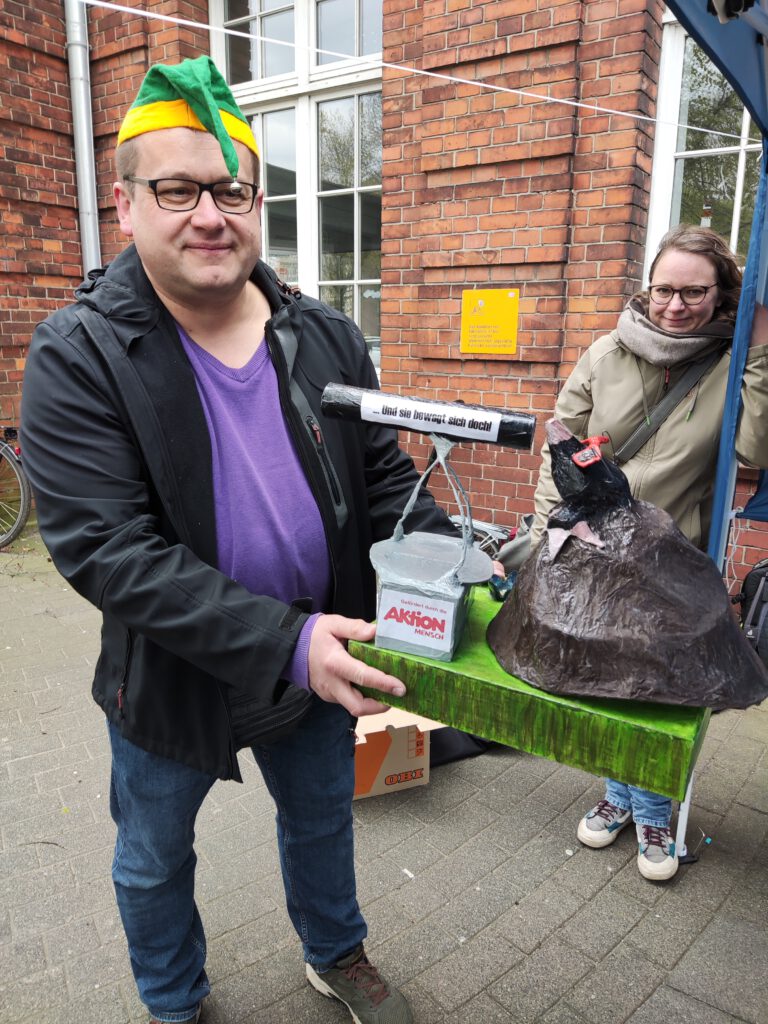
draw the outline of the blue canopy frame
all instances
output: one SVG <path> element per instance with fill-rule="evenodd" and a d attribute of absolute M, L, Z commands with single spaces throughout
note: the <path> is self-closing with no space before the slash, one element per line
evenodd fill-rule
<path fill-rule="evenodd" d="M 766 195 L 768 191 L 768 51 L 764 39 L 768 37 L 768 12 L 758 4 L 728 20 L 727 10 L 742 6 L 743 1 L 715 0 L 715 6 L 723 19 L 707 10 L 709 0 L 666 0 L 669 9 L 730 82 L 749 111 L 763 138 L 761 168 L 743 285 L 736 321 L 729 378 L 726 396 L 715 486 L 712 523 L 709 541 L 709 553 L 719 567 L 723 566 L 726 554 L 737 467 L 734 451 L 736 430 L 741 404 L 740 394 L 756 301 L 768 306 L 768 226 L 766 222 Z M 742 513 L 743 517 L 768 521 L 768 474 L 761 473 L 757 491 Z"/>

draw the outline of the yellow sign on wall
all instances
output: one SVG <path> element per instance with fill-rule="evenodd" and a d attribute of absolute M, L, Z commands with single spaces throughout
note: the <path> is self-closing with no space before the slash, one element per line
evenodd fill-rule
<path fill-rule="evenodd" d="M 517 289 L 501 289 L 463 290 L 462 296 L 460 348 L 461 353 L 496 354 L 513 355 L 517 345 L 519 294 Z"/>

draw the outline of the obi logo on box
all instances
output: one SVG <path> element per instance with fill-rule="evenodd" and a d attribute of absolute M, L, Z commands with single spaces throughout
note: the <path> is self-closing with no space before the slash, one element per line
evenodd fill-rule
<path fill-rule="evenodd" d="M 388 588 L 382 588 L 377 625 L 377 637 L 409 642 L 414 645 L 427 647 L 442 651 L 450 650 L 453 634 L 455 604 Z"/>

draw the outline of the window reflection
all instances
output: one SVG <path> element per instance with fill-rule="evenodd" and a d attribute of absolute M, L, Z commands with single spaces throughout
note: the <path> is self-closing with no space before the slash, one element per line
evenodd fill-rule
<path fill-rule="evenodd" d="M 349 193 L 320 199 L 320 234 L 321 238 L 320 267 L 321 278 L 325 280 L 350 280 L 354 278 L 354 193 Z"/>
<path fill-rule="evenodd" d="M 376 93 L 363 95 L 359 99 L 360 137 L 360 185 L 381 185 L 382 142 L 381 94 Z"/>
<path fill-rule="evenodd" d="M 364 279 L 379 278 L 381 273 L 381 196 L 380 192 L 360 194 L 360 277 Z"/>
<path fill-rule="evenodd" d="M 361 56 L 381 52 L 382 46 L 383 13 L 382 0 L 317 0 L 317 43 L 318 51 L 316 61 L 319 65 L 331 63 L 349 57 Z"/>
<path fill-rule="evenodd" d="M 749 143 L 750 122 L 736 93 L 724 77 L 690 37 L 686 41 L 681 93 L 678 136 L 670 224 L 689 223 L 711 227 L 725 238 L 736 251 L 741 262 L 745 262 L 759 171 L 759 145 Z M 683 124 L 703 125 L 708 130 L 687 128 Z M 741 194 L 740 207 L 735 204 L 734 197 Z"/>
<path fill-rule="evenodd" d="M 332 305 L 354 318 L 363 331 L 377 367 L 379 363 L 382 195 L 381 188 L 381 97 L 379 93 L 366 93 L 359 96 L 321 103 L 318 107 L 318 150 L 320 157 L 318 172 L 318 190 L 320 247 L 319 270 L 322 297 Z"/>
<path fill-rule="evenodd" d="M 227 35 L 226 39 L 228 78 L 230 85 L 293 72 L 295 68 L 295 51 L 293 45 L 280 45 L 269 40 L 277 40 L 291 44 L 295 41 L 294 18 L 294 4 L 281 0 L 225 0 L 225 27 L 250 34 L 252 38 Z"/>
<path fill-rule="evenodd" d="M 271 112 L 263 115 L 263 129 L 265 157 L 265 191 L 268 197 L 296 193 L 296 154 L 295 131 L 295 113 L 293 109 L 282 111 Z"/>
<path fill-rule="evenodd" d="M 355 56 L 355 0 L 317 0 L 317 36 L 318 44 L 317 64 L 327 64 L 341 59 L 345 56 Z"/>
<path fill-rule="evenodd" d="M 678 132 L 677 149 L 686 151 L 713 148 L 737 144 L 741 130 L 743 107 L 737 95 L 727 80 L 689 36 L 686 42 L 680 106 L 680 127 Z M 731 139 L 712 134 L 712 131 L 729 133 L 736 137 Z M 692 130 L 689 125 L 705 126 L 713 131 Z"/>
<path fill-rule="evenodd" d="M 273 267 L 280 277 L 290 283 L 299 283 L 296 184 L 296 141 L 295 108 L 264 113 L 261 123 L 265 163 L 264 178 L 265 195 L 263 223 L 265 260 Z"/>
<path fill-rule="evenodd" d="M 349 97 L 339 100 L 322 103 L 319 108 L 318 131 L 318 139 L 320 158 L 320 189 L 324 191 L 354 186 L 355 136 L 355 120 L 354 97 Z"/>
<path fill-rule="evenodd" d="M 360 53 L 364 55 L 381 52 L 382 48 L 382 33 L 383 21 L 382 0 L 361 0 L 361 26 Z"/>
<path fill-rule="evenodd" d="M 265 206 L 265 228 L 268 241 L 267 262 L 283 280 L 292 283 L 298 282 L 298 246 L 296 204 L 295 200 L 272 202 Z"/>

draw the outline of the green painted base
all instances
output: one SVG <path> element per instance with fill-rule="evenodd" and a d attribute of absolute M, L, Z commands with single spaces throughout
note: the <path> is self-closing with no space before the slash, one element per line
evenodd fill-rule
<path fill-rule="evenodd" d="M 390 704 L 500 743 L 601 775 L 605 775 L 679 800 L 683 799 L 709 720 L 709 710 L 621 700 L 568 698 L 543 692 L 504 672 L 486 642 L 486 627 L 500 608 L 484 587 L 475 587 L 468 620 L 455 659 L 448 663 L 391 651 L 353 641 L 348 644 L 352 655 L 401 679 L 409 690 L 403 699 L 388 699 Z M 371 689 L 370 696 L 381 696 Z"/>

